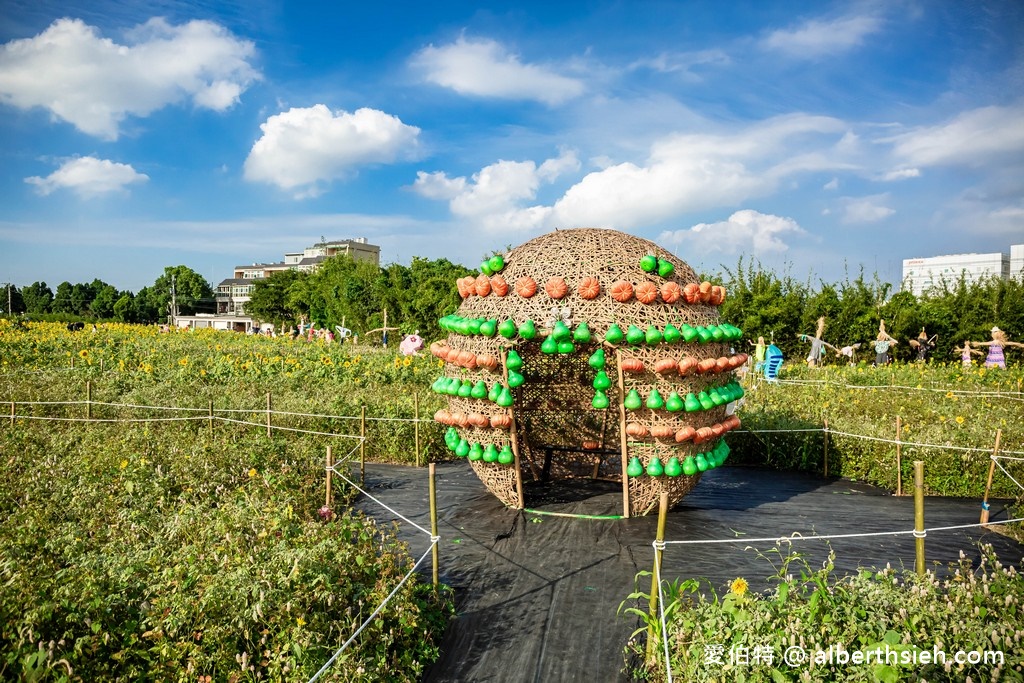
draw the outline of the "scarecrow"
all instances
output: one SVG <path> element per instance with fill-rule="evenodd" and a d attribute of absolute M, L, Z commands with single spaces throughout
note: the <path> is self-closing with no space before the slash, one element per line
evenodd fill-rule
<path fill-rule="evenodd" d="M 823 341 L 822 337 L 825 327 L 825 317 L 823 316 L 818 318 L 815 336 L 801 334 L 796 337 L 801 341 L 811 341 L 811 349 L 807 358 L 808 367 L 820 367 L 821 361 L 825 354 L 825 347 L 838 351 L 834 346 Z"/>
<path fill-rule="evenodd" d="M 909 339 L 909 345 L 917 351 L 916 361 L 922 363 L 926 361 L 927 354 L 931 353 L 936 346 L 935 341 L 938 335 L 933 335 L 930 339 L 923 327 L 917 339 Z"/>
<path fill-rule="evenodd" d="M 954 347 L 953 351 L 960 353 L 963 367 L 970 367 L 972 364 L 972 354 L 981 356 L 986 354 L 978 350 L 972 349 L 970 340 L 964 340 L 964 347 Z"/>
<path fill-rule="evenodd" d="M 1024 344 L 1009 341 L 1006 333 L 996 326 L 991 329 L 991 340 L 983 342 L 969 342 L 978 346 L 988 346 L 988 353 L 984 363 L 985 368 L 992 368 L 997 367 L 1005 369 L 1004 347 L 1013 346 L 1024 348 Z"/>
<path fill-rule="evenodd" d="M 890 346 L 898 344 L 897 340 L 890 336 L 885 329 L 884 320 L 880 320 L 879 331 L 874 346 L 876 354 L 875 365 L 886 365 L 890 363 L 889 350 Z"/>

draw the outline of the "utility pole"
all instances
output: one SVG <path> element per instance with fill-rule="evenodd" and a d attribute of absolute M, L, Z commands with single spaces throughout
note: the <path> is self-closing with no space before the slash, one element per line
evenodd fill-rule
<path fill-rule="evenodd" d="M 9 316 L 12 312 L 12 284 L 8 283 L 7 287 L 8 291 L 8 300 L 7 313 Z"/>
<path fill-rule="evenodd" d="M 176 294 L 175 275 L 172 273 L 171 280 L 171 325 L 176 326 L 177 311 Z"/>

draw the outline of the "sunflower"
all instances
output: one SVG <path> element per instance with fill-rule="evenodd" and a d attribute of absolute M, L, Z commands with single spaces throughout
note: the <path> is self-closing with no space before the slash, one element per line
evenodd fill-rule
<path fill-rule="evenodd" d="M 86 349 L 81 349 L 78 355 L 82 358 L 84 359 L 88 358 L 89 354 L 88 350 Z"/>
<path fill-rule="evenodd" d="M 733 580 L 730 586 L 730 592 L 738 596 L 742 596 L 748 591 L 748 584 L 745 579 L 740 577 Z"/>

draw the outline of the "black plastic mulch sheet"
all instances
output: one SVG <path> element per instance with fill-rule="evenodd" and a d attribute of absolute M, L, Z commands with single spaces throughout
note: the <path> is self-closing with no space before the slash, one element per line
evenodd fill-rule
<path fill-rule="evenodd" d="M 457 613 L 443 637 L 441 658 L 427 671 L 423 681 L 495 682 L 630 681 L 623 649 L 640 621 L 616 614 L 622 602 L 637 588 L 649 592 L 650 576 L 635 580 L 638 571 L 652 571 L 657 514 L 626 520 L 561 517 L 507 509 L 486 490 L 467 464 L 461 461 L 436 466 L 441 581 L 455 589 Z M 913 530 L 913 496 L 897 497 L 863 484 L 796 473 L 726 467 L 706 472 L 696 489 L 668 513 L 662 576 L 664 580 L 704 578 L 722 595 L 733 578 L 744 577 L 755 591 L 771 589 L 772 564 L 759 555 L 779 546 L 770 541 L 750 543 L 746 539 L 787 536 L 796 532 L 806 536 Z M 858 567 L 915 566 L 915 538 L 907 536 L 868 536 L 849 539 L 794 541 L 793 547 L 817 568 L 833 549 L 838 572 L 854 572 Z M 622 511 L 620 484 L 584 481 L 527 486 L 527 509 L 564 514 L 619 515 Z M 365 488 L 376 498 L 429 531 L 428 469 L 368 464 Z M 979 541 L 992 544 L 1003 563 L 1021 565 L 1024 547 L 994 531 L 977 528 L 929 533 L 924 546 L 929 567 L 957 561 L 961 550 L 977 561 Z M 981 500 L 928 497 L 925 502 L 925 528 L 978 523 Z M 402 535 L 417 558 L 429 547 L 429 536 L 399 520 Z M 382 523 L 397 517 L 364 496 L 357 506 Z M 1008 519 L 1005 503 L 993 501 L 990 520 Z M 670 541 L 736 539 L 734 543 L 678 545 Z M 422 572 L 430 580 L 429 555 Z"/>

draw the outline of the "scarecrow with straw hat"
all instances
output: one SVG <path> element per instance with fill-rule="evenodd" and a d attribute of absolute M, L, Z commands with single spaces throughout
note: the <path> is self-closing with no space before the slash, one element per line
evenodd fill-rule
<path fill-rule="evenodd" d="M 935 341 L 938 335 L 933 335 L 930 339 L 923 327 L 917 339 L 909 339 L 910 346 L 916 350 L 917 354 L 916 361 L 922 363 L 926 361 L 926 357 L 936 346 Z"/>
<path fill-rule="evenodd" d="M 988 353 L 984 363 L 985 368 L 992 368 L 997 367 L 1005 369 L 1005 363 L 1004 348 L 1008 346 L 1013 346 L 1024 348 L 1024 344 L 1009 341 L 1006 333 L 996 326 L 991 329 L 991 340 L 983 342 L 968 342 L 977 346 L 988 346 Z"/>
<path fill-rule="evenodd" d="M 875 365 L 886 365 L 890 362 L 889 351 L 890 346 L 898 343 L 897 340 L 890 336 L 885 329 L 884 320 L 880 320 L 879 331 L 874 346 L 876 354 Z"/>

